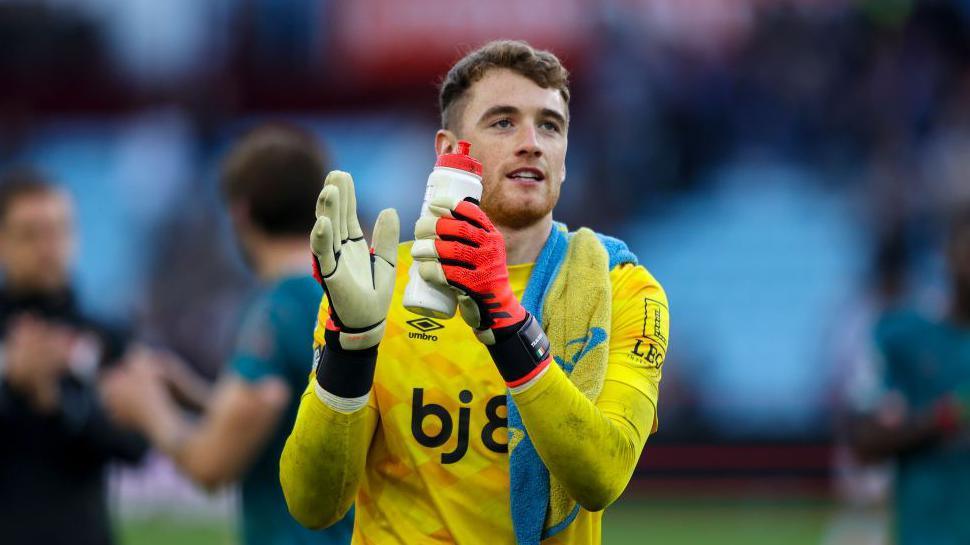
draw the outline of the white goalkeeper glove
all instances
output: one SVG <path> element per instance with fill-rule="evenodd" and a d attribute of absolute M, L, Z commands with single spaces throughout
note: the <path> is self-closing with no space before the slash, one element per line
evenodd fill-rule
<path fill-rule="evenodd" d="M 399 220 L 395 209 L 386 209 L 381 212 L 375 224 L 370 249 L 364 239 L 357 216 L 353 179 L 347 172 L 331 171 L 316 202 L 316 221 L 310 236 L 313 259 L 314 275 L 322 285 L 329 301 L 329 318 L 326 324 L 326 346 L 344 350 L 357 351 L 376 347 L 383 337 L 386 319 L 394 288 L 396 259 L 399 240 Z"/>

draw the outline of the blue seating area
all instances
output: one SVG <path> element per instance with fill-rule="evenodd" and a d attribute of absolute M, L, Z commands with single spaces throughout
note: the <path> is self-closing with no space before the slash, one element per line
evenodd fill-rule
<path fill-rule="evenodd" d="M 805 173 L 789 165 L 751 162 L 725 170 L 713 180 L 713 189 L 680 197 L 657 221 L 633 220 L 622 233 L 649 269 L 666 287 L 672 316 L 671 348 L 665 371 L 695 391 L 694 400 L 720 433 L 745 435 L 784 430 L 806 433 L 828 423 L 824 421 L 833 339 L 842 313 L 860 289 L 862 271 L 868 255 L 860 224 L 845 193 L 824 190 Z"/>

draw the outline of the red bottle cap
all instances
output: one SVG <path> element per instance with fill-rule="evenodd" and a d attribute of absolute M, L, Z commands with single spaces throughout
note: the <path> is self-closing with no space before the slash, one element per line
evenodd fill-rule
<path fill-rule="evenodd" d="M 446 167 L 466 171 L 481 177 L 482 175 L 482 164 L 477 160 L 469 155 L 470 145 L 469 141 L 459 140 L 457 144 L 457 153 L 442 154 L 438 156 L 435 167 Z"/>

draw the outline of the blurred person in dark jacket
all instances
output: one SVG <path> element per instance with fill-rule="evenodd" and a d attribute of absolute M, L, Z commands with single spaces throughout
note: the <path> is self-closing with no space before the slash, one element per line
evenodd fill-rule
<path fill-rule="evenodd" d="M 907 309 L 894 309 L 886 312 L 876 323 L 875 342 L 880 357 L 882 382 L 853 426 L 852 440 L 855 453 L 864 461 L 894 460 L 896 464 L 893 515 L 895 540 L 902 545 L 938 545 L 970 543 L 970 430 L 970 209 L 965 209 L 954 216 L 946 252 L 951 293 L 945 313 L 939 317 Z"/>
<path fill-rule="evenodd" d="M 238 480 L 242 488 L 241 523 L 244 542 L 250 545 L 349 544 L 354 515 L 323 531 L 305 530 L 289 515 L 279 482 L 279 458 L 298 406 L 312 362 L 312 336 L 322 289 L 310 274 L 308 262 L 309 242 L 307 233 L 315 221 L 313 205 L 323 184 L 326 163 L 314 138 L 300 130 L 284 125 L 268 125 L 253 130 L 228 152 L 222 175 L 222 188 L 241 251 L 263 286 L 250 303 L 240 325 L 235 351 L 197 423 L 185 418 L 161 383 L 163 374 L 153 352 L 137 352 L 109 380 L 107 400 L 116 416 L 147 435 L 155 447 L 170 456 L 184 473 L 197 483 L 209 489 Z"/>
<path fill-rule="evenodd" d="M 0 185 L 0 270 L 4 276 L 0 294 L 0 473 L 0 542 L 5 544 L 102 545 L 112 543 L 106 498 L 105 468 L 110 460 L 139 461 L 148 444 L 136 434 L 119 428 L 106 415 L 99 400 L 98 385 L 103 370 L 118 360 L 127 342 L 122 334 L 90 319 L 79 309 L 70 285 L 70 270 L 74 252 L 74 232 L 71 197 L 33 171 L 21 170 L 9 173 Z"/>

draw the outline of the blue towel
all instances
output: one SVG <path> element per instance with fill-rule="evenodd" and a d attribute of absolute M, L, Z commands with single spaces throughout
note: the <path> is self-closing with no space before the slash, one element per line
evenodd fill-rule
<path fill-rule="evenodd" d="M 546 521 L 550 506 L 550 476 L 529 438 L 520 414 L 510 394 L 507 394 L 510 468 L 510 496 L 513 527 L 518 545 L 537 545 L 540 541 L 558 533 L 567 527 L 579 513 L 579 506 L 575 505 L 569 514 L 560 521 L 550 521 L 554 524 L 546 529 Z M 524 294 L 522 304 L 541 323 L 547 323 L 543 318 L 543 308 L 547 297 L 563 266 L 573 235 L 564 224 L 555 222 L 535 264 Z M 623 242 L 615 238 L 596 234 L 609 258 L 608 270 L 622 263 L 637 263 L 636 258 Z M 599 342 L 608 342 L 608 332 L 598 328 L 593 328 L 589 337 L 596 335 Z M 571 375 L 573 362 L 567 362 L 559 355 L 554 355 L 556 363 Z"/>

